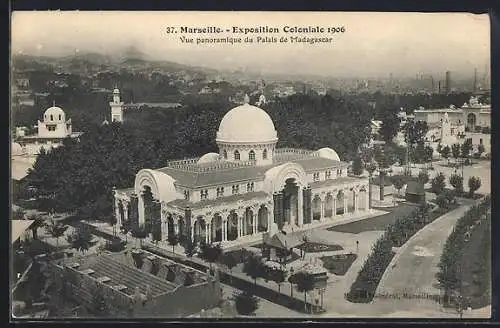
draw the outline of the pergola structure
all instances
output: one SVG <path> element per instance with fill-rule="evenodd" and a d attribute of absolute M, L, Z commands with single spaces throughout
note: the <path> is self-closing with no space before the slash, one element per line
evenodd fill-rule
<path fill-rule="evenodd" d="M 292 249 L 299 247 L 305 243 L 302 238 L 300 238 L 295 234 L 287 234 L 280 232 L 275 234 L 271 237 L 264 239 L 264 244 L 262 252 L 264 257 L 267 257 L 268 260 L 277 262 L 282 263 L 287 261 L 292 253 Z"/>

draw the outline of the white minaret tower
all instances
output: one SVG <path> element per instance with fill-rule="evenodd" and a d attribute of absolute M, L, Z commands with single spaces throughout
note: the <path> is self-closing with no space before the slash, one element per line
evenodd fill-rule
<path fill-rule="evenodd" d="M 123 102 L 120 101 L 120 94 L 119 89 L 115 87 L 115 88 L 113 92 L 113 101 L 108 104 L 110 104 L 111 112 L 111 121 L 123 122 Z"/>

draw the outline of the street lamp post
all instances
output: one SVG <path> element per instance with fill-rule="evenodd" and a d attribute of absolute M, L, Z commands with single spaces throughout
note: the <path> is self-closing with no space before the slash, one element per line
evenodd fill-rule
<path fill-rule="evenodd" d="M 290 289 L 291 297 L 293 297 L 293 284 L 291 280 L 290 282 Z M 290 278 L 292 278 L 294 273 L 294 270 L 292 266 L 290 269 Z"/>

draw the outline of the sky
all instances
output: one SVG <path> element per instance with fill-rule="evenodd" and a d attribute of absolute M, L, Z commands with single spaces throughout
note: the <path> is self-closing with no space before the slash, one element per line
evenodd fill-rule
<path fill-rule="evenodd" d="M 309 74 L 329 76 L 387 76 L 392 72 L 394 76 L 441 73 L 448 70 L 460 74 L 467 74 L 477 68 L 482 71 L 490 61 L 490 22 L 487 14 L 447 13 L 376 13 L 332 12 L 103 12 L 59 11 L 30 12 L 13 12 L 11 22 L 11 49 L 13 53 L 56 56 L 82 52 L 96 52 L 113 55 L 121 54 L 127 47 L 135 46 L 150 59 L 167 60 L 189 65 L 202 66 L 218 69 L 249 69 L 255 72 Z M 245 35 L 229 33 L 211 34 L 188 34 L 180 33 L 181 26 L 202 28 L 212 26 L 225 29 L 266 26 L 279 28 L 280 34 L 246 34 L 254 38 L 258 36 L 279 37 L 301 36 L 314 37 L 333 37 L 333 43 L 308 44 L 298 43 L 207 44 L 182 44 L 180 36 L 195 38 L 231 37 L 244 39 Z M 331 35 L 326 32 L 317 34 L 307 33 L 294 34 L 281 32 L 285 26 L 344 27 L 346 32 Z M 178 33 L 166 33 L 167 27 L 173 27 Z"/>

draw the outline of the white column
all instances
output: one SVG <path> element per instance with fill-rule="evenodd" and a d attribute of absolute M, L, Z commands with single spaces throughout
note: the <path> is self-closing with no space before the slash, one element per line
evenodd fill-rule
<path fill-rule="evenodd" d="M 325 209 L 325 201 L 323 198 L 320 202 L 320 221 L 324 221 L 325 215 L 324 211 Z"/>
<path fill-rule="evenodd" d="M 208 246 L 209 242 L 209 237 L 210 231 L 209 227 L 210 228 L 208 223 L 205 223 L 205 242 Z"/>
<path fill-rule="evenodd" d="M 257 214 L 253 214 L 253 222 L 252 220 L 253 228 L 253 234 L 256 234 L 258 231 L 258 211 Z"/>
<path fill-rule="evenodd" d="M 297 194 L 298 200 L 297 204 L 298 208 L 298 224 L 300 228 L 301 226 L 302 228 L 304 219 L 303 206 L 303 189 L 300 185 Z"/>
<path fill-rule="evenodd" d="M 162 240 L 167 240 L 168 238 L 168 230 L 169 228 L 168 221 L 165 217 L 165 219 L 162 218 L 162 222 L 164 219 L 164 229 L 162 229 Z"/>
<path fill-rule="evenodd" d="M 179 233 L 179 226 L 178 219 L 176 219 L 178 220 L 174 219 L 174 229 L 175 235 L 178 235 Z"/>
<path fill-rule="evenodd" d="M 129 204 L 128 202 L 124 202 L 123 205 L 124 215 L 124 219 L 127 220 L 128 220 L 128 204 Z"/>
<path fill-rule="evenodd" d="M 227 241 L 227 220 L 224 220 L 223 218 L 222 223 L 222 241 Z"/>
<path fill-rule="evenodd" d="M 332 213 L 332 217 L 335 217 L 337 212 L 337 198 L 336 193 L 333 197 L 333 204 L 332 208 L 333 206 Z"/>
<path fill-rule="evenodd" d="M 237 221 L 238 223 L 238 230 L 237 228 L 238 234 L 238 238 L 242 237 L 242 217 L 238 214 L 237 213 L 238 217 Z"/>
<path fill-rule="evenodd" d="M 357 212 L 358 210 L 358 196 L 356 192 L 353 192 L 353 198 L 354 208 L 354 212 Z"/>
<path fill-rule="evenodd" d="M 243 224 L 242 228 L 243 230 L 242 234 L 245 235 L 247 235 L 247 223 L 248 225 L 247 219 L 248 221 L 246 212 L 244 212 L 242 219 Z"/>
<path fill-rule="evenodd" d="M 115 198 L 115 215 L 118 227 L 119 226 L 121 225 L 121 220 L 122 222 L 119 208 L 119 200 Z"/>
<path fill-rule="evenodd" d="M 365 201 L 365 210 L 368 211 L 370 210 L 369 205 L 369 200 L 368 193 L 369 192 L 365 191 L 364 195 Z M 368 190 L 366 186 L 365 185 L 365 190 L 367 190 Z"/>
<path fill-rule="evenodd" d="M 210 244 L 212 241 L 212 231 L 211 222 L 210 222 L 206 224 L 208 240 L 207 244 Z"/>
<path fill-rule="evenodd" d="M 141 192 L 138 197 L 138 220 L 139 226 L 143 226 L 145 222 L 144 210 L 145 210 L 144 206 L 143 193 Z"/>
<path fill-rule="evenodd" d="M 347 214 L 347 200 L 348 194 L 344 189 L 343 195 L 344 195 L 343 199 L 344 215 Z"/>
<path fill-rule="evenodd" d="M 267 212 L 268 213 L 267 224 L 267 231 L 269 231 L 271 229 L 272 225 L 274 222 L 274 210 L 272 206 L 271 207 Z"/>
<path fill-rule="evenodd" d="M 194 231 L 195 223 L 194 225 L 195 221 L 191 221 L 190 229 L 191 241 L 194 241 Z"/>

